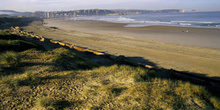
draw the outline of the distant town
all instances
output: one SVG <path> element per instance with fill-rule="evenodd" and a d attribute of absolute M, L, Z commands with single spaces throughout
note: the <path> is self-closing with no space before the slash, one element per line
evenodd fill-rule
<path fill-rule="evenodd" d="M 85 9 L 87 10 L 82 10 L 64 11 L 54 11 L 48 12 L 42 11 L 38 11 L 31 13 L 33 12 L 18 12 L 11 10 L 0 10 L 0 16 L 3 17 L 29 17 L 46 18 L 52 18 L 69 17 L 84 16 L 88 16 L 105 15 L 130 15 L 139 14 L 156 13 L 183 13 L 186 11 L 181 9 L 176 9 L 158 10 L 114 10 L 96 9 Z"/>

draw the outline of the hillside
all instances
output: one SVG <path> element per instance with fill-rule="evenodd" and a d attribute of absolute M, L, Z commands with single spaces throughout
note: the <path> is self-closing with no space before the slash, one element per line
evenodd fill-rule
<path fill-rule="evenodd" d="M 0 15 L 0 29 L 8 29 L 12 26 L 25 26 L 29 24 L 31 22 L 32 22 L 38 18 L 31 18 L 25 17 L 27 18 L 23 17 L 25 18 L 11 17 L 1 17 Z"/>
<path fill-rule="evenodd" d="M 106 66 L 95 63 L 84 58 L 80 55 L 78 55 L 70 50 L 63 48 L 55 48 L 50 50 L 46 50 L 41 46 L 32 42 L 24 40 L 17 36 L 1 30 L 0 35 L 1 60 L 0 58 L 0 100 L 1 102 L 0 109 L 220 109 L 220 102 L 218 98 L 214 97 L 207 92 L 204 87 L 192 84 L 191 83 L 178 80 L 163 79 L 159 77 L 159 73 L 153 70 L 140 67 L 135 67 L 117 63 Z M 19 47 L 14 49 L 15 45 Z M 23 50 L 18 48 L 26 48 Z"/>
<path fill-rule="evenodd" d="M 5 17 L 11 17 L 24 16 L 30 16 L 31 14 L 31 12 L 19 12 L 12 10 L 0 10 L 0 16 Z"/>

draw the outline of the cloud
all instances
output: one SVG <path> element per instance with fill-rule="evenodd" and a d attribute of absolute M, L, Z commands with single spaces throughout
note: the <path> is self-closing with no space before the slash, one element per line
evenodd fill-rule
<path fill-rule="evenodd" d="M 84 9 L 97 8 L 114 9 L 112 8 L 121 9 L 150 9 L 148 10 L 161 9 L 173 8 L 184 9 L 192 9 L 190 8 L 197 9 L 209 10 L 212 9 L 218 10 L 220 11 L 219 5 L 215 5 L 220 3 L 220 0 L 0 0 L 0 10 L 3 9 L 9 9 L 21 11 L 39 11 L 37 10 L 44 11 L 50 11 L 67 10 Z"/>

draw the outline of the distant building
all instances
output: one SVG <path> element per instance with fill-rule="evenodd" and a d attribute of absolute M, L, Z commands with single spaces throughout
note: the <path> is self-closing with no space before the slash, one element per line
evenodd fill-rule
<path fill-rule="evenodd" d="M 107 15 L 129 15 L 140 14 L 157 13 L 185 13 L 185 10 L 174 9 L 160 10 L 110 10 L 94 9 L 89 9 L 85 10 L 81 10 L 65 11 L 55 11 L 49 12 L 37 11 L 33 13 L 34 18 L 35 17 L 42 18 L 52 18 L 67 17 L 84 16 L 90 16 Z"/>
<path fill-rule="evenodd" d="M 187 11 L 183 10 L 180 10 L 180 13 L 185 13 Z"/>
<path fill-rule="evenodd" d="M 190 11 L 192 12 L 198 12 L 194 9 L 192 10 Z"/>

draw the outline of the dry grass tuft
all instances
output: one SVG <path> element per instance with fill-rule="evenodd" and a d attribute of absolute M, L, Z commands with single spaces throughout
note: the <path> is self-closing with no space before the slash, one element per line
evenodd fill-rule
<path fill-rule="evenodd" d="M 121 66 L 115 65 L 110 67 L 102 67 L 95 69 L 91 71 L 82 71 L 78 73 L 77 78 L 83 77 L 86 82 L 82 88 L 83 91 L 80 91 L 80 96 L 83 98 L 81 107 L 84 109 L 123 109 L 121 108 L 128 109 L 161 109 L 208 109 L 212 108 L 212 104 L 214 105 L 209 99 L 206 95 L 208 94 L 203 87 L 194 85 L 187 82 L 166 80 L 163 80 L 159 78 L 154 78 L 152 72 L 142 68 L 136 68 L 128 66 Z"/>
<path fill-rule="evenodd" d="M 36 75 L 36 73 L 35 75 L 32 71 L 28 71 L 23 74 L 10 75 L 6 76 L 2 76 L 0 82 L 0 84 L 6 85 L 11 88 L 15 88 L 21 86 L 33 86 L 35 84 L 39 83 L 39 79 Z"/>
<path fill-rule="evenodd" d="M 220 109 L 220 100 L 217 98 L 212 96 L 209 98 L 211 103 L 216 109 Z"/>
<path fill-rule="evenodd" d="M 36 108 L 50 109 L 55 109 L 54 104 L 55 103 L 53 99 L 51 98 L 45 97 L 44 97 L 37 99 L 36 104 L 36 106 L 35 104 Z"/>
<path fill-rule="evenodd" d="M 21 61 L 19 54 L 15 52 L 11 51 L 6 51 L 5 53 L 1 54 L 0 59 L 0 63 L 2 66 L 3 67 L 14 67 L 19 65 Z"/>
<path fill-rule="evenodd" d="M 20 82 L 19 78 L 16 77 L 18 76 L 9 75 L 11 76 L 5 76 L 1 77 L 0 84 L 6 85 L 11 88 L 13 88 L 19 86 L 19 80 Z"/>

